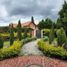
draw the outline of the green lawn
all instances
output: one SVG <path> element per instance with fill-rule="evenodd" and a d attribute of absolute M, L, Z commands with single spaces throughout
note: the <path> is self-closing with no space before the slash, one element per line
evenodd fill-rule
<path fill-rule="evenodd" d="M 3 48 L 6 48 L 10 46 L 10 42 L 9 41 L 5 41 L 4 44 Z"/>

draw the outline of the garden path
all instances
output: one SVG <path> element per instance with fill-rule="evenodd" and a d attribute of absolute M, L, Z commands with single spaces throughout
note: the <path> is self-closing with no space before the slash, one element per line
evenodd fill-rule
<path fill-rule="evenodd" d="M 21 50 L 20 55 L 43 55 L 43 54 L 38 48 L 37 41 L 38 40 L 34 41 L 28 43 L 23 46 Z"/>

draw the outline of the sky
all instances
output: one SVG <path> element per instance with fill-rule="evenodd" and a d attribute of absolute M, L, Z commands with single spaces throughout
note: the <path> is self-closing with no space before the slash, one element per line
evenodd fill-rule
<path fill-rule="evenodd" d="M 42 19 L 46 19 L 48 17 L 54 20 L 56 20 L 58 17 L 58 13 L 62 6 L 64 2 L 64 0 L 0 0 L 0 26 L 5 26 L 10 24 L 11 23 L 18 23 L 16 22 L 20 19 L 22 23 L 28 21 L 32 20 L 31 19 L 31 16 L 33 16 L 35 20 L 36 24 L 37 23 Z"/>

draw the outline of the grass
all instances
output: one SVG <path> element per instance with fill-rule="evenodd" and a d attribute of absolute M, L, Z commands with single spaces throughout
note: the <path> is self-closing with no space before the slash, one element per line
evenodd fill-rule
<path fill-rule="evenodd" d="M 10 42 L 9 41 L 5 41 L 4 44 L 3 48 L 6 48 L 10 46 Z"/>

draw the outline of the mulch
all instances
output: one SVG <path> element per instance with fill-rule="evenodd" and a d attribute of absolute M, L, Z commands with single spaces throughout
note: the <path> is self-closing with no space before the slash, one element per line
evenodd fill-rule
<path fill-rule="evenodd" d="M 30 64 L 36 64 L 39 65 L 38 64 L 43 66 L 44 67 L 67 67 L 67 62 L 65 61 L 52 58 L 51 58 L 44 56 L 24 56 L 20 57 L 17 57 L 13 58 L 0 61 L 0 67 L 25 67 Z M 29 66 L 32 67 L 36 67 L 34 66 Z M 37 67 L 38 67 L 39 66 L 37 66 Z"/>

